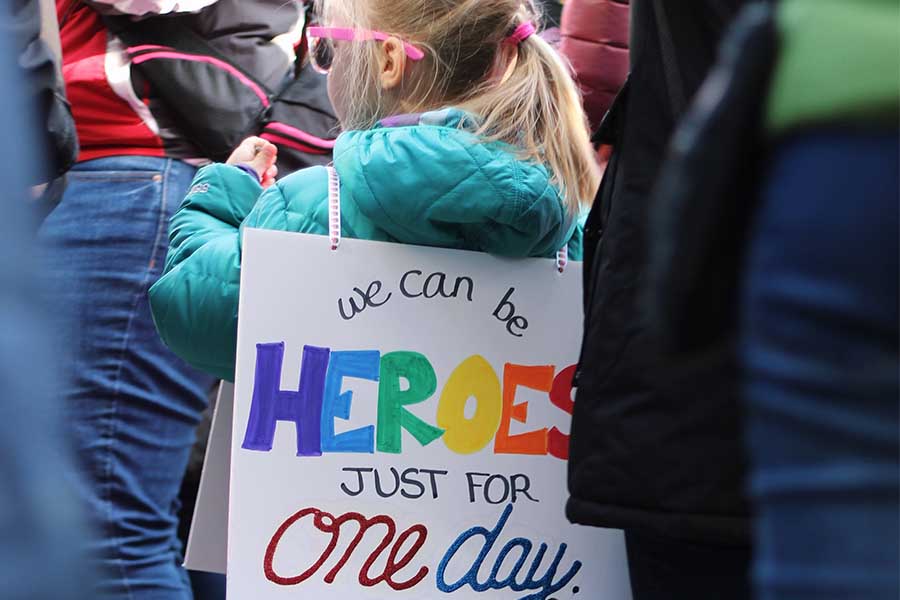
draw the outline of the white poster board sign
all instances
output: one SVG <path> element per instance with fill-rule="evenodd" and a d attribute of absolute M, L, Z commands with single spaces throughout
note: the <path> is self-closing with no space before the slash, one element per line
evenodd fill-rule
<path fill-rule="evenodd" d="M 331 251 L 326 237 L 247 229 L 244 238 L 231 466 L 227 572 L 229 599 L 409 599 L 628 600 L 630 596 L 623 537 L 619 531 L 572 526 L 565 520 L 567 435 L 572 404 L 570 387 L 581 334 L 580 263 L 559 274 L 552 259 L 509 260 L 476 253 L 344 239 L 338 251 Z"/>

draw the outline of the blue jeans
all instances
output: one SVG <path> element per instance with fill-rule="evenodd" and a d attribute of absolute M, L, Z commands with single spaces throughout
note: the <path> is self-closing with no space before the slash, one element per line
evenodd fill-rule
<path fill-rule="evenodd" d="M 763 188 L 758 219 L 752 232 L 743 284 L 741 356 L 745 373 L 744 389 L 748 412 L 747 439 L 752 466 L 751 492 L 757 508 L 757 554 L 755 572 L 758 598 L 766 600 L 896 600 L 900 591 L 900 478 L 900 442 L 898 320 L 898 254 L 898 131 L 875 133 L 827 131 L 796 136 L 778 147 Z"/>
<path fill-rule="evenodd" d="M 86 551 L 104 575 L 95 597 L 113 598 L 175 600 L 192 598 L 187 576 L 181 565 L 181 549 L 176 534 L 179 489 L 212 378 L 194 371 L 169 351 L 157 336 L 148 305 L 147 289 L 162 275 L 168 243 L 168 221 L 185 195 L 196 169 L 182 162 L 159 158 L 122 156 L 79 163 L 68 175 L 68 187 L 59 206 L 48 216 L 39 234 L 50 250 L 49 277 L 61 315 L 66 310 L 80 329 L 67 332 L 64 344 L 72 353 L 71 384 L 65 395 L 67 416 L 82 467 L 77 483 L 97 533 L 86 541 Z"/>

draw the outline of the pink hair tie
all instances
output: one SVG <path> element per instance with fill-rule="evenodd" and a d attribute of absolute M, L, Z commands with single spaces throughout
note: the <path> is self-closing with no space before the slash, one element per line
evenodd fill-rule
<path fill-rule="evenodd" d="M 517 45 L 532 35 L 536 33 L 536 29 L 533 23 L 529 21 L 521 24 L 515 29 L 513 33 L 504 40 L 504 43 L 509 44 Z"/>

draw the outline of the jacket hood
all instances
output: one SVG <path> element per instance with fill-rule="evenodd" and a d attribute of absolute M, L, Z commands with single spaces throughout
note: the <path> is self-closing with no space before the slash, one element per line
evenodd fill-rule
<path fill-rule="evenodd" d="M 567 213 L 558 189 L 550 180 L 550 173 L 544 165 L 519 159 L 507 144 L 482 142 L 473 132 L 477 124 L 476 118 L 460 110 L 451 108 L 417 115 L 400 115 L 383 120 L 371 130 L 345 132 L 338 138 L 334 153 L 334 165 L 341 179 L 342 194 L 349 195 L 362 213 L 400 241 L 419 238 L 425 233 L 438 245 L 450 247 L 465 246 L 496 254 L 515 256 L 552 256 L 573 234 L 576 222 Z"/>

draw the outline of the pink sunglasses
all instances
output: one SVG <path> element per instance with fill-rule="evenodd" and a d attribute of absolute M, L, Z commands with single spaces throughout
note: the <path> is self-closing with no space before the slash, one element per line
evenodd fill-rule
<path fill-rule="evenodd" d="M 330 71 L 334 58 L 334 51 L 333 40 L 344 41 L 365 41 L 369 40 L 384 41 L 391 37 L 397 37 L 378 31 L 361 29 L 311 26 L 306 29 L 309 46 L 309 55 L 311 64 L 316 71 L 326 74 Z M 416 61 L 424 59 L 424 52 L 418 48 L 404 41 L 403 46 L 405 53 L 409 59 Z"/>

